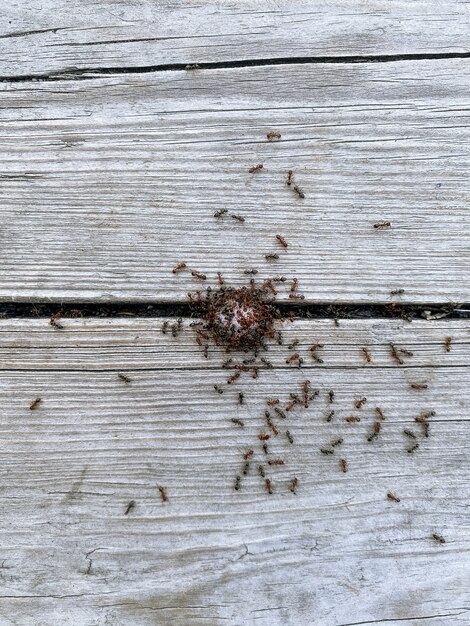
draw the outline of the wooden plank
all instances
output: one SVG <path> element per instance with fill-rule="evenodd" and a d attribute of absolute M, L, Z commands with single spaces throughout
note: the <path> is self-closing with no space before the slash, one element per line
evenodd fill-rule
<path fill-rule="evenodd" d="M 53 330 L 45 320 L 0 320 L 2 483 L 1 614 L 5 624 L 85 624 L 236 624 L 347 626 L 352 624 L 427 623 L 442 626 L 464 626 L 469 620 L 468 560 L 470 529 L 468 522 L 468 375 L 470 327 L 465 321 L 416 322 L 347 320 L 335 328 L 329 319 L 285 325 L 285 341 L 299 337 L 306 344 L 317 338 L 325 343 L 323 366 L 308 360 L 303 370 L 283 366 L 288 347 L 273 345 L 268 353 L 276 368 L 261 372 L 259 379 L 244 378 L 221 396 L 211 388 L 228 376 L 214 352 L 206 362 L 194 342 L 186 319 L 184 331 L 176 340 L 160 332 L 163 320 L 73 320 L 64 320 L 64 331 Z M 286 420 L 295 443 L 273 436 L 269 443 L 273 455 L 285 457 L 286 466 L 270 468 L 275 492 L 269 497 L 252 467 L 237 493 L 233 488 L 242 453 L 253 446 L 260 463 L 258 435 L 267 397 L 279 396 L 284 402 L 307 376 L 322 392 L 308 409 L 295 409 Z M 414 454 L 406 454 L 403 427 L 417 428 L 412 416 L 429 409 L 435 410 L 430 435 Z M 337 455 L 323 456 L 318 448 L 340 434 L 345 439 L 341 453 L 349 460 L 349 472 L 339 472 Z M 386 348 L 390 339 L 414 352 L 402 367 L 392 364 Z M 382 407 L 387 417 L 378 441 L 367 442 L 376 404 Z M 410 389 L 409 381 L 426 378 L 430 388 L 420 392 Z M 360 424 L 345 424 L 344 417 L 354 410 L 363 416 Z M 359 354 L 363 345 L 369 346 L 374 362 L 367 366 Z M 247 404 L 236 407 L 236 392 L 244 389 Z M 297 496 L 288 491 L 292 475 L 299 479 Z M 359 411 L 353 401 L 365 394 L 369 402 Z M 157 486 L 166 487 L 169 502 L 161 503 Z M 325 413 L 332 405 L 337 413 L 331 423 L 325 422 Z M 401 497 L 400 503 L 386 501 L 389 489 Z M 230 417 L 246 420 L 244 429 L 235 428 Z M 444 352 L 443 339 L 452 335 L 451 352 Z M 43 402 L 32 412 L 28 405 L 38 395 Z M 117 372 L 125 372 L 132 380 L 129 384 L 118 379 Z M 444 535 L 444 545 L 431 538 L 432 532 Z M 335 389 L 334 405 L 329 404 L 326 392 Z M 124 514 L 132 499 L 136 506 Z"/>
<path fill-rule="evenodd" d="M 379 0 L 361 0 L 352 4 L 341 0 L 326 0 L 313 6 L 307 0 L 295 0 L 287 5 L 270 2 L 208 2 L 197 4 L 190 1 L 141 3 L 104 0 L 93 2 L 91 10 L 88 0 L 33 0 L 27 4 L 24 0 L 6 5 L 0 31 L 2 50 L 0 57 L 0 77 L 89 69 L 152 66 L 156 65 L 268 59 L 283 57 L 317 57 L 443 53 L 468 51 L 468 4 L 462 0 L 441 0 L 437 11 L 436 4 L 424 0 L 418 1 L 390 0 L 385 4 Z"/>
<path fill-rule="evenodd" d="M 391 289 L 404 288 L 403 302 L 461 302 L 470 299 L 468 219 L 467 205 L 470 193 L 468 171 L 470 65 L 460 60 L 375 64 L 303 65 L 130 75 L 89 80 L 2 85 L 0 177 L 2 206 L 0 298 L 4 300 L 182 300 L 195 284 L 188 273 L 175 276 L 170 272 L 174 264 L 183 260 L 213 280 L 220 270 L 231 284 L 241 284 L 244 270 L 257 266 L 261 278 L 278 274 L 297 277 L 307 301 L 388 302 Z M 223 207 L 247 219 L 243 225 L 229 218 L 217 221 L 212 214 Z M 288 168 L 306 194 L 302 201 L 285 183 Z M 281 232 L 291 244 L 284 253 L 273 237 Z M 265 261 L 264 254 L 276 251 L 282 256 L 276 264 Z M 265 135 L 272 130 L 282 133 L 281 141 L 268 142 Z M 391 230 L 375 231 L 373 224 L 390 220 Z M 259 162 L 265 165 L 261 174 L 248 174 L 248 169 Z"/>

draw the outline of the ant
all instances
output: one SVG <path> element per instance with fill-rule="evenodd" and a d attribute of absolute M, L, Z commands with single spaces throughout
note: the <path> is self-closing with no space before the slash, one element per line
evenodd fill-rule
<path fill-rule="evenodd" d="M 272 490 L 272 483 L 270 479 L 266 478 L 265 481 L 265 486 L 267 491 L 269 495 L 272 495 L 273 491 Z"/>
<path fill-rule="evenodd" d="M 285 434 L 290 444 L 293 444 L 294 440 L 289 430 L 287 430 Z"/>
<path fill-rule="evenodd" d="M 50 325 L 59 330 L 64 329 L 64 326 L 59 322 L 57 321 L 61 318 L 62 314 L 60 311 L 51 316 L 50 321 Z"/>
<path fill-rule="evenodd" d="M 284 249 L 287 249 L 288 245 L 287 240 L 286 242 L 285 238 L 280 235 L 276 235 L 276 238 L 280 244 Z"/>
<path fill-rule="evenodd" d="M 367 439 L 368 442 L 372 442 L 377 437 L 381 430 L 381 426 L 382 426 L 381 422 L 375 422 L 373 426 L 373 430 L 372 433 Z"/>
<path fill-rule="evenodd" d="M 283 410 L 278 407 L 275 407 L 274 410 L 278 415 L 280 418 L 284 419 L 288 418 L 287 417 Z"/>
<path fill-rule="evenodd" d="M 286 412 L 290 412 L 294 407 L 295 406 L 298 404 L 297 400 L 293 399 L 286 405 L 285 410 Z"/>
<path fill-rule="evenodd" d="M 292 184 L 293 180 L 293 172 L 292 170 L 288 170 L 287 174 L 286 185 L 289 186 Z"/>
<path fill-rule="evenodd" d="M 231 214 L 230 217 L 235 220 L 241 223 L 243 223 L 245 222 L 245 218 L 241 216 L 233 214 Z"/>
<path fill-rule="evenodd" d="M 268 426 L 272 431 L 275 436 L 277 436 L 279 433 L 278 429 L 276 427 L 272 421 L 270 416 L 269 412 L 266 412 L 266 422 Z"/>
<path fill-rule="evenodd" d="M 180 262 L 182 263 L 179 263 L 174 267 L 172 271 L 174 274 L 178 273 L 187 267 L 187 264 L 184 262 Z"/>
<path fill-rule="evenodd" d="M 339 463 L 340 463 L 340 468 L 343 473 L 346 473 L 348 470 L 348 464 L 346 459 L 342 458 Z"/>
<path fill-rule="evenodd" d="M 226 214 L 228 213 L 228 209 L 220 209 L 214 213 L 214 217 L 218 219 L 222 217 Z"/>
<path fill-rule="evenodd" d="M 120 373 L 118 373 L 118 378 L 124 382 L 127 383 L 131 383 L 132 381 L 132 379 L 124 374 Z"/>
<path fill-rule="evenodd" d="M 310 388 L 310 384 L 311 384 L 310 380 L 306 380 L 302 383 L 302 387 L 303 397 L 305 401 L 306 402 L 309 396 Z M 304 408 L 308 408 L 307 406 Z"/>
<path fill-rule="evenodd" d="M 303 360 L 300 356 L 299 353 L 295 353 L 292 355 L 287 359 L 286 360 L 286 364 L 292 364 L 295 362 L 297 363 L 297 367 L 300 368 L 302 366 Z"/>
<path fill-rule="evenodd" d="M 241 484 L 241 478 L 238 474 L 235 479 L 234 488 L 236 491 L 240 490 Z"/>
<path fill-rule="evenodd" d="M 35 410 L 39 405 L 42 401 L 42 399 L 41 398 L 37 398 L 31 402 L 30 406 L 30 410 Z"/>
<path fill-rule="evenodd" d="M 364 397 L 360 399 L 355 401 L 355 406 L 357 409 L 361 409 L 363 405 L 367 402 L 367 398 L 365 397 Z"/>
<path fill-rule="evenodd" d="M 374 228 L 378 230 L 380 230 L 389 229 L 391 226 L 391 222 L 379 222 L 374 224 Z"/>
<path fill-rule="evenodd" d="M 411 357 L 414 354 L 410 351 L 405 349 L 397 349 L 397 348 L 393 343 L 389 343 L 390 351 L 392 357 L 396 362 L 396 363 L 400 365 L 404 364 L 404 362 L 400 355 L 402 355 Z"/>
<path fill-rule="evenodd" d="M 256 173 L 260 172 L 263 168 L 263 164 L 259 164 L 257 165 L 252 167 L 248 170 L 250 174 L 251 173 Z"/>
<path fill-rule="evenodd" d="M 192 269 L 191 274 L 192 276 L 198 279 L 202 280 L 206 280 L 207 278 L 206 274 L 193 270 Z"/>
<path fill-rule="evenodd" d="M 238 370 L 231 376 L 227 379 L 227 384 L 233 384 L 241 376 L 241 372 Z"/>
<path fill-rule="evenodd" d="M 410 387 L 415 390 L 424 390 L 428 388 L 428 384 L 424 383 L 410 383 Z"/>
<path fill-rule="evenodd" d="M 449 336 L 445 338 L 444 344 L 445 352 L 450 352 L 451 349 L 452 337 Z"/>
<path fill-rule="evenodd" d="M 301 188 L 297 185 L 294 185 L 293 188 L 293 190 L 297 193 L 299 197 L 303 199 L 305 198 L 305 194 Z"/>
<path fill-rule="evenodd" d="M 387 495 L 388 500 L 398 503 L 400 502 L 400 498 L 395 494 L 391 492 L 388 492 Z"/>
<path fill-rule="evenodd" d="M 390 291 L 390 295 L 393 296 L 399 296 L 403 294 L 404 294 L 405 290 L 401 288 L 399 289 L 397 289 Z"/>
<path fill-rule="evenodd" d="M 279 258 L 279 255 L 276 253 L 270 253 L 265 255 L 265 259 L 269 261 L 276 260 L 280 259 Z"/>
<path fill-rule="evenodd" d="M 433 539 L 437 542 L 443 544 L 446 542 L 445 538 L 441 535 L 437 533 L 433 533 L 432 536 Z"/>
<path fill-rule="evenodd" d="M 236 425 L 242 428 L 244 427 L 244 422 L 241 420 L 237 418 L 231 418 L 231 421 Z"/>
<path fill-rule="evenodd" d="M 372 363 L 372 360 L 370 352 L 367 347 L 362 347 L 361 349 L 363 353 L 365 361 L 369 364 Z"/>
<path fill-rule="evenodd" d="M 278 140 L 281 138 L 281 134 L 279 132 L 275 131 L 270 131 L 267 133 L 267 137 L 268 141 L 271 141 Z"/>
<path fill-rule="evenodd" d="M 158 486 L 158 488 L 162 502 L 167 502 L 168 500 L 166 489 L 162 486 Z"/>
<path fill-rule="evenodd" d="M 238 404 L 243 406 L 245 397 L 243 392 L 239 392 L 238 397 Z"/>
<path fill-rule="evenodd" d="M 136 503 L 135 504 L 135 500 L 131 500 L 128 504 L 124 512 L 124 515 L 128 515 L 135 507 Z"/>
<path fill-rule="evenodd" d="M 361 421 L 361 419 L 360 417 L 351 415 L 351 416 L 346 417 L 345 420 L 346 422 L 351 423 L 356 422 L 356 423 Z"/>
<path fill-rule="evenodd" d="M 247 460 L 253 456 L 254 452 L 254 450 L 252 449 L 248 449 L 243 455 L 243 459 L 246 460 Z"/>
<path fill-rule="evenodd" d="M 414 418 L 416 422 L 421 424 L 423 431 L 424 436 L 427 438 L 429 437 L 429 430 L 430 426 L 426 416 L 419 416 Z"/>
<path fill-rule="evenodd" d="M 316 343 L 318 344 L 313 344 L 310 348 L 311 356 L 314 361 L 320 364 L 324 362 L 316 353 L 318 350 L 324 348 L 323 344 L 322 344 Z"/>
<path fill-rule="evenodd" d="M 375 408 L 375 412 L 378 418 L 382 420 L 385 420 L 385 416 L 381 408 L 377 407 Z"/>
<path fill-rule="evenodd" d="M 336 411 L 332 410 L 325 419 L 326 419 L 327 422 L 331 422 L 333 417 L 335 413 L 335 412 Z"/>
<path fill-rule="evenodd" d="M 289 491 L 290 490 L 295 496 L 297 492 L 298 482 L 299 482 L 297 478 L 295 476 L 290 483 Z"/>

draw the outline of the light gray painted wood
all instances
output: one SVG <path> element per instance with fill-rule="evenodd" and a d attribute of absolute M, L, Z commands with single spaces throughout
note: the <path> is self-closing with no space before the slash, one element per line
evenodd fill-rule
<path fill-rule="evenodd" d="M 285 326 L 286 339 L 301 338 L 306 345 L 316 338 L 325 343 L 323 366 L 262 371 L 258 380 L 243 379 L 220 397 L 211 387 L 227 375 L 215 353 L 203 359 L 187 328 L 176 340 L 160 334 L 162 320 L 74 320 L 64 320 L 64 331 L 53 330 L 45 320 L 0 320 L 0 370 L 2 454 L 1 475 L 1 622 L 7 625 L 197 625 L 342 626 L 354 624 L 465 626 L 469 622 L 468 417 L 468 360 L 470 345 L 467 321 L 413 322 L 348 320 L 336 329 L 328 319 Z M 256 444 L 267 396 L 284 399 L 308 377 L 322 392 L 307 410 L 294 411 L 287 421 L 295 444 L 272 437 L 272 452 L 286 459 L 285 467 L 271 469 L 275 493 L 267 495 L 252 468 L 237 494 L 232 487 L 244 451 Z M 430 436 L 413 455 L 405 453 L 403 427 L 414 427 L 413 415 L 434 408 Z M 349 473 L 339 472 L 336 458 L 323 457 L 318 448 L 340 434 L 346 439 L 340 454 L 349 460 Z M 389 339 L 415 352 L 404 367 L 393 365 L 386 352 Z M 373 444 L 366 440 L 378 404 L 387 416 L 379 439 Z M 366 395 L 361 424 L 345 424 L 342 418 L 354 410 L 353 399 Z M 335 419 L 330 425 L 324 421 L 328 389 L 335 389 Z M 409 381 L 424 378 L 430 383 L 426 392 L 411 391 Z M 280 366 L 288 350 L 275 346 L 268 357 Z M 365 366 L 359 352 L 363 345 L 369 346 L 375 363 Z M 296 497 L 287 490 L 293 474 L 300 480 Z M 248 404 L 237 408 L 234 396 L 243 388 Z M 245 429 L 236 429 L 229 421 L 234 415 L 245 420 Z M 443 340 L 448 334 L 454 338 L 450 354 L 443 351 Z M 166 486 L 169 503 L 160 502 L 157 485 Z M 401 497 L 401 503 L 388 502 L 385 495 L 389 489 Z M 442 533 L 447 543 L 440 545 L 431 539 L 432 532 Z M 133 378 L 129 385 L 117 379 L 118 370 Z M 39 395 L 43 403 L 32 412 L 28 404 Z M 125 516 L 125 507 L 134 499 L 136 507 Z"/>
<path fill-rule="evenodd" d="M 196 282 L 187 274 L 172 275 L 173 264 L 184 260 L 193 268 L 207 273 L 212 283 L 220 270 L 232 284 L 244 281 L 243 270 L 256 266 L 262 278 L 275 274 L 298 277 L 300 291 L 311 301 L 389 302 L 391 289 L 404 288 L 403 302 L 469 301 L 468 172 L 470 64 L 460 59 L 373 64 L 303 65 L 115 76 L 81 81 L 33 82 L 3 85 L 0 118 L 0 191 L 2 208 L 0 296 L 1 300 L 47 298 L 58 300 L 166 300 L 183 299 Z M 212 214 L 223 207 L 247 219 L 242 225 L 229 218 L 217 222 Z M 284 182 L 289 168 L 307 196 L 302 201 Z M 286 254 L 275 243 L 274 235 L 281 232 L 291 244 Z M 376 231 L 372 226 L 379 221 L 391 221 L 390 231 Z M 276 263 L 265 262 L 264 255 L 277 250 L 282 258 Z M 268 131 L 280 131 L 281 141 L 266 141 Z M 263 172 L 249 175 L 248 168 L 263 162 Z"/>
<path fill-rule="evenodd" d="M 186 0 L 174 2 L 135 2 L 116 0 L 21 0 L 5 4 L 0 30 L 0 76 L 4 77 L 83 69 L 135 67 L 169 64 L 269 59 L 283 57 L 317 57 L 468 52 L 469 8 L 465 0 L 440 0 L 438 5 L 430 0 L 413 1 L 397 0 L 362 0 L 355 2 L 334 0 L 312 3 L 305 0 L 286 3 L 268 2 L 204 2 L 199 4 Z"/>

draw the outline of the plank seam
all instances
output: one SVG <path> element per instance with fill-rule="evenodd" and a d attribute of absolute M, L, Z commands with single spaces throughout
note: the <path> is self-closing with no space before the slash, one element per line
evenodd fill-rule
<path fill-rule="evenodd" d="M 470 303 L 402 303 L 391 300 L 388 304 L 376 303 L 361 304 L 357 303 L 341 303 L 333 304 L 325 302 L 294 304 L 283 302 L 276 302 L 275 306 L 284 320 L 293 315 L 299 319 L 407 319 L 432 319 L 433 322 L 442 320 L 470 318 Z M 60 310 L 63 317 L 115 318 L 113 317 L 152 318 L 199 317 L 199 311 L 195 306 L 179 301 L 157 302 L 153 301 L 133 302 L 95 302 L 67 301 L 37 302 L 16 302 L 0 303 L 0 319 L 51 317 Z"/>

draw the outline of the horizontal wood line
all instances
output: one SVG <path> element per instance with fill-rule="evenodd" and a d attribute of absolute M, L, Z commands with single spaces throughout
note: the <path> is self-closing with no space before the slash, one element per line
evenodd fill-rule
<path fill-rule="evenodd" d="M 417 61 L 470 58 L 470 52 L 447 52 L 445 53 L 416 53 L 381 55 L 358 55 L 266 58 L 262 59 L 203 62 L 198 64 L 182 63 L 161 64 L 140 66 L 88 68 L 72 68 L 68 70 L 60 70 L 43 73 L 12 76 L 0 76 L 0 82 L 7 83 L 30 81 L 47 81 L 75 79 L 87 80 L 98 76 L 107 75 L 133 74 L 172 71 L 204 70 L 286 65 L 310 64 L 314 65 L 321 64 L 335 64 L 390 63 L 404 61 Z"/>
<path fill-rule="evenodd" d="M 60 310 L 63 317 L 96 317 L 107 318 L 120 317 L 143 318 L 166 317 L 198 317 L 198 310 L 195 306 L 179 301 L 158 302 L 152 301 L 105 302 L 69 301 L 65 303 L 60 301 L 37 301 L 35 302 L 0 302 L 0 319 L 49 317 Z M 374 303 L 366 304 L 344 303 L 333 304 L 324 302 L 297 304 L 286 302 L 274 302 L 282 318 L 287 318 L 292 314 L 301 319 L 393 319 L 401 316 L 406 319 L 426 319 L 427 311 L 434 315 L 443 315 L 432 321 L 451 319 L 470 319 L 470 303 L 425 303 L 401 304 L 397 299 L 387 304 Z M 392 304 L 398 307 L 395 311 L 388 309 Z"/>

